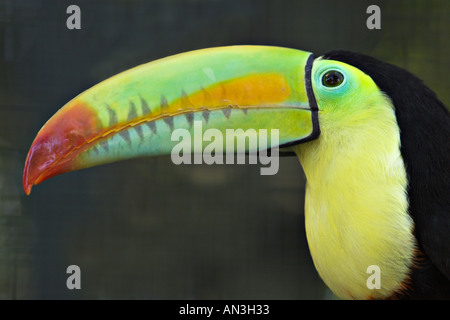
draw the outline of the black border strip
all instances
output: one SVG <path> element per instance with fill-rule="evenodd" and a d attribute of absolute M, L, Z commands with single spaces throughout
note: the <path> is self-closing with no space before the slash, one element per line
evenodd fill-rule
<path fill-rule="evenodd" d="M 309 100 L 310 108 L 313 111 L 318 111 L 318 107 L 314 94 L 312 87 L 312 78 L 311 80 L 312 72 L 312 68 L 314 60 L 315 58 L 313 53 L 309 57 L 305 66 L 305 83 L 308 100 Z"/>
<path fill-rule="evenodd" d="M 308 59 L 305 68 L 305 85 L 308 99 L 311 111 L 311 116 L 312 120 L 313 128 L 312 134 L 301 141 L 304 142 L 312 140 L 317 138 L 320 134 L 320 129 L 318 115 L 319 109 L 315 97 L 312 85 L 312 69 L 315 58 L 314 54 L 311 54 Z"/>
<path fill-rule="evenodd" d="M 278 147 L 283 148 L 295 145 L 313 140 L 319 137 L 320 133 L 320 128 L 318 116 L 319 109 L 318 108 L 317 102 L 315 98 L 312 86 L 312 78 L 311 80 L 312 72 L 312 68 L 315 58 L 314 54 L 311 53 L 309 57 L 305 66 L 305 84 L 307 96 L 311 112 L 311 118 L 313 129 L 310 135 L 302 139 L 287 143 Z"/>

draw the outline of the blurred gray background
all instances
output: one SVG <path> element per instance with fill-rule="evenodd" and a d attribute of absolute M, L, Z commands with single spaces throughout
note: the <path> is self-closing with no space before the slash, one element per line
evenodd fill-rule
<path fill-rule="evenodd" d="M 408 69 L 424 80 L 448 106 L 450 101 L 448 82 L 450 48 L 448 40 L 450 2 L 445 0 L 374 1 L 350 0 L 269 0 L 155 0 L 151 1 L 129 0 L 92 1 L 80 0 L 0 0 L 0 299 L 322 299 L 330 297 L 312 264 L 305 237 L 303 207 L 305 177 L 296 158 L 281 158 L 279 174 L 272 176 L 260 176 L 258 165 L 174 166 L 168 157 L 136 159 L 66 174 L 51 179 L 34 188 L 30 196 L 25 196 L 21 186 L 22 170 L 28 149 L 41 126 L 64 104 L 83 90 L 123 70 L 165 56 L 199 48 L 239 44 L 261 44 L 285 46 L 311 51 L 317 55 L 338 48 L 362 52 Z M 372 3 L 381 7 L 382 30 L 368 30 L 366 9 Z M 67 7 L 76 3 L 81 9 L 81 30 L 66 29 Z M 81 267 L 81 290 L 68 290 L 66 268 L 73 263 Z"/>

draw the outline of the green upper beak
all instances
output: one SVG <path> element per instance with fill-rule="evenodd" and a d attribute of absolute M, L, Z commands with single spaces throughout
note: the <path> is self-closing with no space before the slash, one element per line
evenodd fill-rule
<path fill-rule="evenodd" d="M 124 159 L 152 155 L 169 154 L 178 142 L 170 139 L 175 129 L 184 129 L 194 133 L 194 123 L 200 121 L 204 130 L 214 128 L 225 134 L 226 129 L 244 129 L 267 130 L 278 129 L 279 137 L 277 144 L 269 141 L 267 148 L 296 144 L 316 138 L 319 133 L 317 109 L 311 87 L 310 75 L 313 57 L 310 53 L 293 49 L 264 46 L 233 46 L 199 50 L 173 56 L 145 64 L 119 74 L 100 83 L 77 96 L 58 111 L 40 130 L 31 147 L 26 160 L 23 177 L 24 190 L 29 195 L 32 186 L 58 174 Z M 206 146 L 204 141 L 193 141 L 191 145 Z M 246 152 L 258 151 L 253 146 L 247 145 Z M 192 140 L 199 138 L 192 134 Z"/>

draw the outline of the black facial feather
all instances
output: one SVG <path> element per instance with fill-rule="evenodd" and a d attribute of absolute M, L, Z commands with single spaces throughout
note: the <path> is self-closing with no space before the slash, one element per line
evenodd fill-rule
<path fill-rule="evenodd" d="M 411 273 L 411 282 L 412 289 L 408 298 L 450 298 L 450 118 L 449 111 L 437 97 L 435 93 L 423 84 L 421 80 L 406 70 L 365 55 L 346 51 L 337 50 L 326 53 L 322 58 L 330 60 L 336 60 L 354 66 L 372 78 L 379 88 L 390 97 L 394 105 L 398 125 L 400 129 L 401 147 L 401 153 L 405 164 L 408 177 L 408 188 L 409 212 L 415 223 L 415 233 L 420 249 L 427 257 L 418 260 L 417 267 Z"/>

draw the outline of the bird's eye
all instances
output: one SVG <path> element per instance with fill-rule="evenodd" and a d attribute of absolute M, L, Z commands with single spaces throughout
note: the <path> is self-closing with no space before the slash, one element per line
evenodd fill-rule
<path fill-rule="evenodd" d="M 330 70 L 323 75 L 322 80 L 322 84 L 326 87 L 334 88 L 339 86 L 343 83 L 344 79 L 344 75 L 340 72 L 335 70 Z"/>

